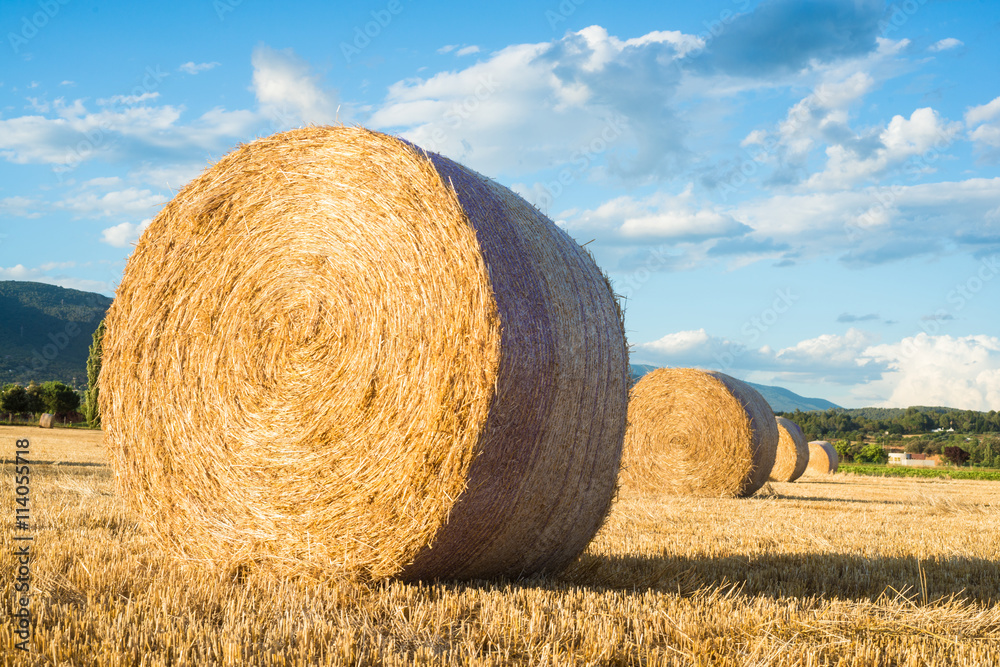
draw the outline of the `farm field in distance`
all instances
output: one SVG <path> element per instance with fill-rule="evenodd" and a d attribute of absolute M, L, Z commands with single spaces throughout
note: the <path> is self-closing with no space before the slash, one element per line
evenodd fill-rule
<path fill-rule="evenodd" d="M 243 578 L 168 559 L 115 498 L 113 474 L 105 463 L 99 432 L 0 426 L 2 454 L 2 544 L 14 543 L 14 440 L 30 438 L 33 463 L 31 489 L 35 560 L 31 561 L 33 630 L 30 654 L 20 653 L 7 610 L 13 594 L 14 555 L 8 547 L 0 552 L 5 619 L 0 628 L 0 650 L 5 665 L 309 665 L 372 664 L 571 665 L 991 665 L 1000 653 L 1000 481 L 874 477 L 846 474 L 802 478 L 794 483 L 771 483 L 749 500 L 620 496 L 605 525 L 585 553 L 562 574 L 519 581 L 417 584 L 276 579 L 258 571 Z"/>

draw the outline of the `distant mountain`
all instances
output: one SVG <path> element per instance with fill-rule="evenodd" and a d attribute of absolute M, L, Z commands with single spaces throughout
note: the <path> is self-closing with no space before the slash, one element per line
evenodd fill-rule
<path fill-rule="evenodd" d="M 630 371 L 631 379 L 633 383 L 639 380 L 644 375 L 658 368 L 657 366 L 638 364 L 630 364 Z"/>
<path fill-rule="evenodd" d="M 769 404 L 774 412 L 793 412 L 797 409 L 804 412 L 815 411 L 823 411 L 829 409 L 838 409 L 842 407 L 824 399 L 803 397 L 782 387 L 756 384 L 748 382 L 749 385 L 758 390 Z"/>
<path fill-rule="evenodd" d="M 12 382 L 26 383 L 59 380 L 82 389 L 86 384 L 86 364 L 93 333 L 113 300 L 100 294 L 64 288 L 43 283 L 19 281 L 0 281 L 0 385 Z"/>
<path fill-rule="evenodd" d="M 793 412 L 797 409 L 805 412 L 832 409 L 842 409 L 837 405 L 824 399 L 804 397 L 781 387 L 757 384 L 747 382 L 761 394 L 775 412 Z M 630 366 L 633 383 L 650 371 L 655 370 L 656 366 L 640 364 L 634 364 Z"/>

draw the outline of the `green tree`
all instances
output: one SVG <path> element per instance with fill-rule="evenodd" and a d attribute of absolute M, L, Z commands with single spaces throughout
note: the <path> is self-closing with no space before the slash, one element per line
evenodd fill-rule
<path fill-rule="evenodd" d="M 87 363 L 88 387 L 85 396 L 85 415 L 90 427 L 99 427 L 101 423 L 99 404 L 99 388 L 98 383 L 103 353 L 103 339 L 105 331 L 105 322 L 103 318 L 92 336 L 92 342 Z"/>
<path fill-rule="evenodd" d="M 1000 412 L 995 411 L 991 410 L 987 416 L 987 426 L 988 430 L 993 431 L 1000 431 Z"/>
<path fill-rule="evenodd" d="M 924 433 L 930 431 L 935 427 L 937 422 L 928 414 L 914 407 L 910 407 L 899 421 L 902 426 L 910 433 Z"/>
<path fill-rule="evenodd" d="M 876 443 L 872 443 L 865 446 L 857 453 L 855 458 L 860 462 L 867 463 L 886 463 L 888 460 L 888 455 L 882 447 Z"/>
<path fill-rule="evenodd" d="M 42 384 L 42 392 L 45 411 L 55 414 L 66 414 L 74 411 L 80 406 L 80 396 L 73 388 L 59 381 L 52 381 Z"/>
<path fill-rule="evenodd" d="M 994 467 L 1000 466 L 1000 438 L 991 435 L 984 438 L 981 442 L 981 462 L 983 466 Z"/>
<path fill-rule="evenodd" d="M 834 443 L 834 447 L 841 462 L 853 462 L 861 449 L 860 445 L 851 443 L 845 440 L 839 440 Z"/>
<path fill-rule="evenodd" d="M 32 381 L 25 389 L 28 400 L 28 404 L 26 412 L 35 413 L 46 412 L 46 404 L 42 386 Z"/>
<path fill-rule="evenodd" d="M 13 414 L 19 414 L 29 412 L 29 399 L 24 387 L 16 384 L 8 384 L 3 389 L 2 393 L 0 393 L 0 411 Z"/>

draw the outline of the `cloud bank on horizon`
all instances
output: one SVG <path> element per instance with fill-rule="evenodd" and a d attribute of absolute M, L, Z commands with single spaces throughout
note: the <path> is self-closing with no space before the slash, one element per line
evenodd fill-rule
<path fill-rule="evenodd" d="M 712 368 L 849 405 L 943 405 L 981 410 L 1000 409 L 1000 342 L 996 314 L 1000 266 L 1000 81 L 986 76 L 999 55 L 980 8 L 842 0 L 718 1 L 693 20 L 680 9 L 636 7 L 629 32 L 609 9 L 577 3 L 572 13 L 558 4 L 538 13 L 535 28 L 449 26 L 415 44 L 421 8 L 407 5 L 371 30 L 366 13 L 322 48 L 307 39 L 269 38 L 269 19 L 242 4 L 219 18 L 219 35 L 228 21 L 245 20 L 262 36 L 249 45 L 166 51 L 176 64 L 142 66 L 125 86 L 83 76 L 60 65 L 38 66 L 41 38 L 20 45 L 1 87 L 0 156 L 7 183 L 0 191 L 0 279 L 27 279 L 112 293 L 127 250 L 176 190 L 238 142 L 309 123 L 357 123 L 400 135 L 429 150 L 439 151 L 514 188 L 589 248 L 624 298 L 634 362 Z M 29 240 L 38 228 L 54 239 L 44 249 Z M 4 25 L 17 24 L 18 14 L 5 9 Z"/>

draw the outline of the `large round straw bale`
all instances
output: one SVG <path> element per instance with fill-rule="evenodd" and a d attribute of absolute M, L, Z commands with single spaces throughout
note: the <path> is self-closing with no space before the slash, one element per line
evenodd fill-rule
<path fill-rule="evenodd" d="M 831 474 L 837 471 L 839 463 L 839 457 L 835 448 L 829 441 L 812 441 L 808 443 L 809 449 L 809 456 L 807 472 L 814 474 Z"/>
<path fill-rule="evenodd" d="M 618 305 L 607 280 L 584 249 L 518 195 L 474 172 L 396 138 L 358 128 L 310 127 L 253 141 L 233 151 L 180 191 L 155 218 L 136 246 L 107 317 L 100 399 L 105 436 L 121 494 L 168 546 L 180 555 L 237 567 L 266 562 L 275 567 L 379 578 L 468 578 L 558 570 L 581 552 L 602 524 L 615 490 L 627 413 L 627 349 Z"/>
<path fill-rule="evenodd" d="M 775 418 L 779 436 L 775 462 L 770 475 L 770 480 L 782 482 L 792 482 L 801 476 L 806 469 L 809 461 L 809 447 L 801 428 L 794 422 L 786 418 L 779 416 Z"/>
<path fill-rule="evenodd" d="M 56 420 L 56 415 L 52 413 L 43 413 L 40 418 L 39 425 L 42 428 L 54 428 Z"/>
<path fill-rule="evenodd" d="M 774 462 L 778 436 L 773 413 L 764 398 L 749 385 L 722 373 L 680 368 L 653 370 L 640 379 L 630 391 L 629 420 L 623 455 L 622 485 L 646 492 L 710 496 L 750 496 L 766 482 Z"/>

